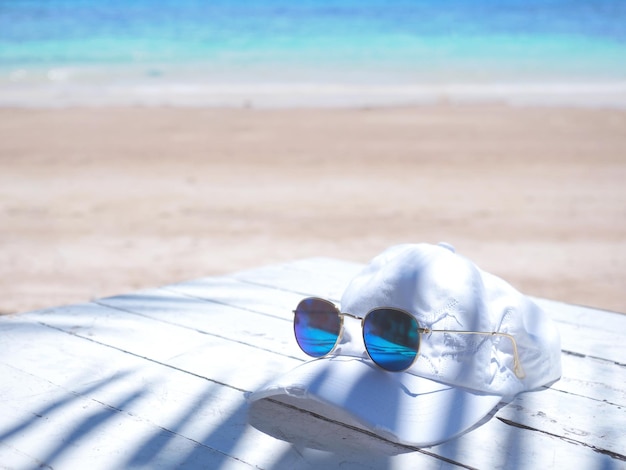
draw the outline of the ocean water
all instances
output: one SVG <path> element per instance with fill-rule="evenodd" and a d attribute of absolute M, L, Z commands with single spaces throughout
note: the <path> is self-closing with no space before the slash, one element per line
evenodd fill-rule
<path fill-rule="evenodd" d="M 225 0 L 0 0 L 0 105 L 154 104 L 262 106 L 403 104 L 445 100 L 509 100 L 619 106 L 626 106 L 626 0 L 429 0 L 417 1 L 347 0 L 341 1 Z"/>

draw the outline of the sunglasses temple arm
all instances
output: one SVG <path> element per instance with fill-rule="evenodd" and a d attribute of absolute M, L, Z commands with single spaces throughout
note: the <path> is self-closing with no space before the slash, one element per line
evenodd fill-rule
<path fill-rule="evenodd" d="M 498 332 L 488 332 L 466 331 L 444 330 L 439 330 L 424 328 L 420 328 L 420 333 L 428 334 L 431 333 L 442 333 L 467 334 L 476 334 L 488 336 L 498 336 L 508 338 L 512 344 L 514 357 L 513 370 L 516 376 L 520 379 L 527 377 L 520 361 L 516 340 L 511 334 Z"/>
<path fill-rule="evenodd" d="M 511 340 L 514 354 L 514 372 L 516 376 L 520 379 L 522 379 L 526 377 L 525 371 L 523 369 L 520 360 L 516 341 L 512 335 L 505 333 L 494 332 L 492 335 L 496 335 L 508 338 Z"/>

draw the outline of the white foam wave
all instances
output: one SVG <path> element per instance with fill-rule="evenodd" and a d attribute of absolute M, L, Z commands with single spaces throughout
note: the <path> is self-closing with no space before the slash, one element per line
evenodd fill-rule
<path fill-rule="evenodd" d="M 53 84 L 36 84 L 10 83 L 0 86 L 0 107 L 142 106 L 221 107 L 253 107 L 264 108 L 287 107 L 353 107 L 418 105 L 440 103 L 504 103 L 516 105 L 572 106 L 626 108 L 626 82 L 568 83 L 501 83 L 479 84 L 459 83 L 437 84 L 371 84 L 295 83 L 187 83 L 83 84 L 67 83 L 61 78 L 56 77 Z"/>

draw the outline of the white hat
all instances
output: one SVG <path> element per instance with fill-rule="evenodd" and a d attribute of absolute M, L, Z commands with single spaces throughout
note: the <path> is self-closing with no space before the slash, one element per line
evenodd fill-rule
<path fill-rule="evenodd" d="M 480 270 L 469 260 L 455 253 L 450 245 L 409 244 L 392 247 L 373 259 L 367 267 L 351 281 L 341 300 L 341 311 L 362 317 L 375 307 L 395 307 L 413 314 L 422 328 L 440 330 L 506 333 L 495 335 L 459 334 L 451 332 L 422 333 L 418 358 L 405 372 L 388 372 L 374 365 L 365 352 L 359 321 L 346 317 L 342 339 L 330 355 L 304 363 L 251 395 L 252 401 L 270 397 L 284 397 L 290 402 L 329 417 L 340 415 L 363 428 L 395 442 L 417 446 L 434 445 L 465 432 L 481 421 L 502 399 L 549 384 L 559 379 L 561 374 L 560 338 L 556 327 L 539 307 L 500 278 Z M 515 365 L 515 346 L 518 353 L 521 370 Z"/>

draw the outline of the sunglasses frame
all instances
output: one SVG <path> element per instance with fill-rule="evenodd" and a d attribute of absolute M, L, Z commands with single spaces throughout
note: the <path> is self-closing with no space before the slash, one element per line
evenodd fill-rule
<path fill-rule="evenodd" d="M 422 338 L 422 334 L 441 333 L 447 333 L 468 335 L 473 334 L 487 336 L 495 336 L 507 338 L 511 341 L 513 352 L 513 370 L 517 378 L 522 379 L 526 376 L 520 361 L 517 344 L 514 336 L 508 333 L 493 331 L 489 332 L 479 331 L 455 330 L 433 329 L 421 327 L 414 315 L 403 309 L 395 307 L 376 307 L 370 310 L 362 317 L 356 315 L 348 312 L 341 312 L 339 308 L 331 301 L 317 297 L 308 297 L 301 300 L 298 305 L 307 300 L 316 301 L 320 301 L 332 307 L 333 311 L 339 316 L 340 320 L 339 330 L 335 343 L 329 352 L 319 357 L 325 357 L 331 354 L 335 350 L 343 335 L 344 327 L 344 318 L 347 316 L 355 319 L 360 320 L 362 337 L 368 357 L 379 367 L 390 372 L 403 372 L 410 368 L 418 358 L 420 353 Z M 389 371 L 378 364 L 371 356 L 366 344 L 364 334 L 364 323 L 368 315 L 377 310 L 391 310 L 398 311 L 415 319 L 418 326 L 419 343 L 414 359 L 406 368 L 395 371 Z M 297 308 L 293 311 L 295 319 L 297 312 Z M 298 343 L 296 334 L 295 336 L 295 321 L 294 323 L 294 334 Z M 300 349 L 308 355 L 302 348 L 298 342 Z"/>

